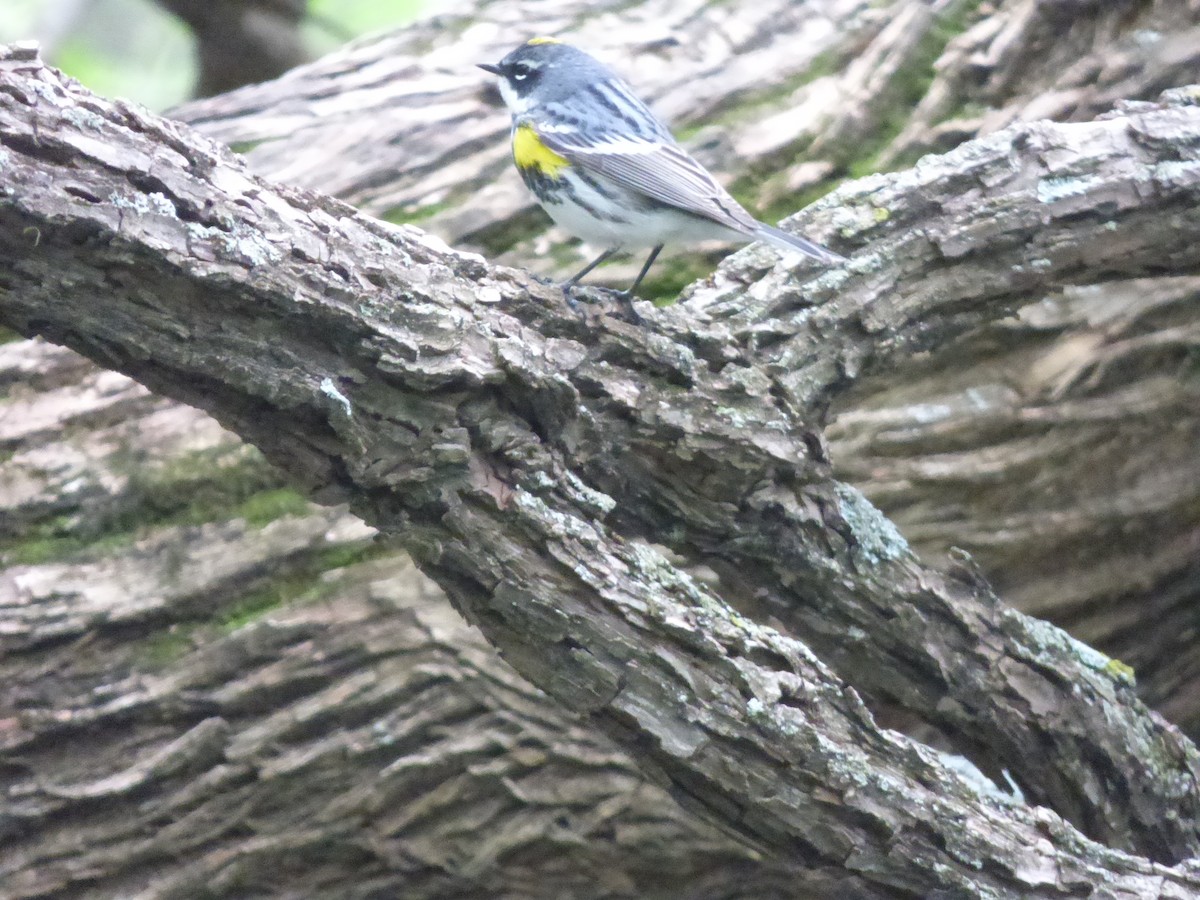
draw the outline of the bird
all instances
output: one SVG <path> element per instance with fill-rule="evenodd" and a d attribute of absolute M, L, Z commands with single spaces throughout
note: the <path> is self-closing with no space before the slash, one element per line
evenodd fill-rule
<path fill-rule="evenodd" d="M 562 285 L 565 298 L 574 305 L 570 294 L 583 277 L 618 252 L 649 248 L 649 254 L 629 290 L 616 293 L 632 313 L 631 299 L 665 245 L 715 239 L 743 243 L 759 239 L 785 251 L 797 251 L 828 265 L 843 262 L 842 256 L 806 238 L 756 220 L 703 167 L 677 143 L 667 126 L 636 96 L 628 83 L 603 63 L 574 46 L 551 37 L 533 37 L 495 63 L 480 63 L 478 67 L 497 77 L 498 90 L 511 115 L 512 156 L 523 181 L 552 219 L 567 232 L 604 251 Z"/>

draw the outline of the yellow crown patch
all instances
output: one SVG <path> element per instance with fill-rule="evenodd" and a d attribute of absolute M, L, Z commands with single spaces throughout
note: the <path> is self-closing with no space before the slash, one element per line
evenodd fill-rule
<path fill-rule="evenodd" d="M 569 161 L 546 146 L 533 128 L 528 125 L 520 125 L 514 132 L 512 144 L 514 162 L 520 170 L 535 168 L 553 179 L 562 168 L 569 166 Z"/>
<path fill-rule="evenodd" d="M 544 36 L 533 38 L 527 41 L 527 45 L 533 45 L 556 44 L 563 43 L 558 39 L 553 37 Z"/>

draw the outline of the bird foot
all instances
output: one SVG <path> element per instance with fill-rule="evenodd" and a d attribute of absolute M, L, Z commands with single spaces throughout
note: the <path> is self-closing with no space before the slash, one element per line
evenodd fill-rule
<path fill-rule="evenodd" d="M 638 325 L 642 324 L 644 320 L 636 311 L 633 306 L 634 292 L 627 290 L 623 291 L 605 287 L 589 286 L 585 290 L 601 293 L 617 301 L 620 305 L 623 319 L 631 324 Z M 568 306 L 581 317 L 587 317 L 584 307 L 572 293 L 578 285 L 563 283 L 562 288 L 564 299 Z"/>
<path fill-rule="evenodd" d="M 625 320 L 634 325 L 641 325 L 644 321 L 642 317 L 638 314 L 633 305 L 633 301 L 635 296 L 632 290 L 619 291 L 613 290 L 609 291 L 613 298 L 618 301 L 623 311 Z"/>
<path fill-rule="evenodd" d="M 573 295 L 573 291 L 576 285 L 568 282 L 561 285 L 564 300 L 568 307 L 581 318 L 587 317 L 585 311 L 578 301 Z"/>

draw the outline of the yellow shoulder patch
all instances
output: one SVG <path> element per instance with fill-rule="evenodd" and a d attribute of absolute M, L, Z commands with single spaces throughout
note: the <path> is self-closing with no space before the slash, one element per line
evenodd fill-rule
<path fill-rule="evenodd" d="M 556 177 L 558 172 L 569 165 L 569 161 L 546 146 L 532 126 L 524 124 L 518 126 L 513 135 L 512 148 L 515 165 L 520 169 L 536 168 L 549 177 Z"/>
<path fill-rule="evenodd" d="M 559 39 L 545 36 L 533 38 L 527 41 L 527 45 L 557 44 L 562 43 Z"/>

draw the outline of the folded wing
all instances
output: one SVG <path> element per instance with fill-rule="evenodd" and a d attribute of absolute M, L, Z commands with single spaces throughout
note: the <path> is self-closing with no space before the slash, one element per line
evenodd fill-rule
<path fill-rule="evenodd" d="M 590 136 L 575 132 L 565 133 L 539 130 L 538 136 L 548 148 L 585 170 L 602 176 L 625 188 L 639 193 L 665 206 L 674 207 L 703 217 L 737 231 L 753 235 L 760 224 L 727 193 L 701 165 L 676 144 L 652 141 L 641 138 L 623 139 L 608 135 Z"/>

